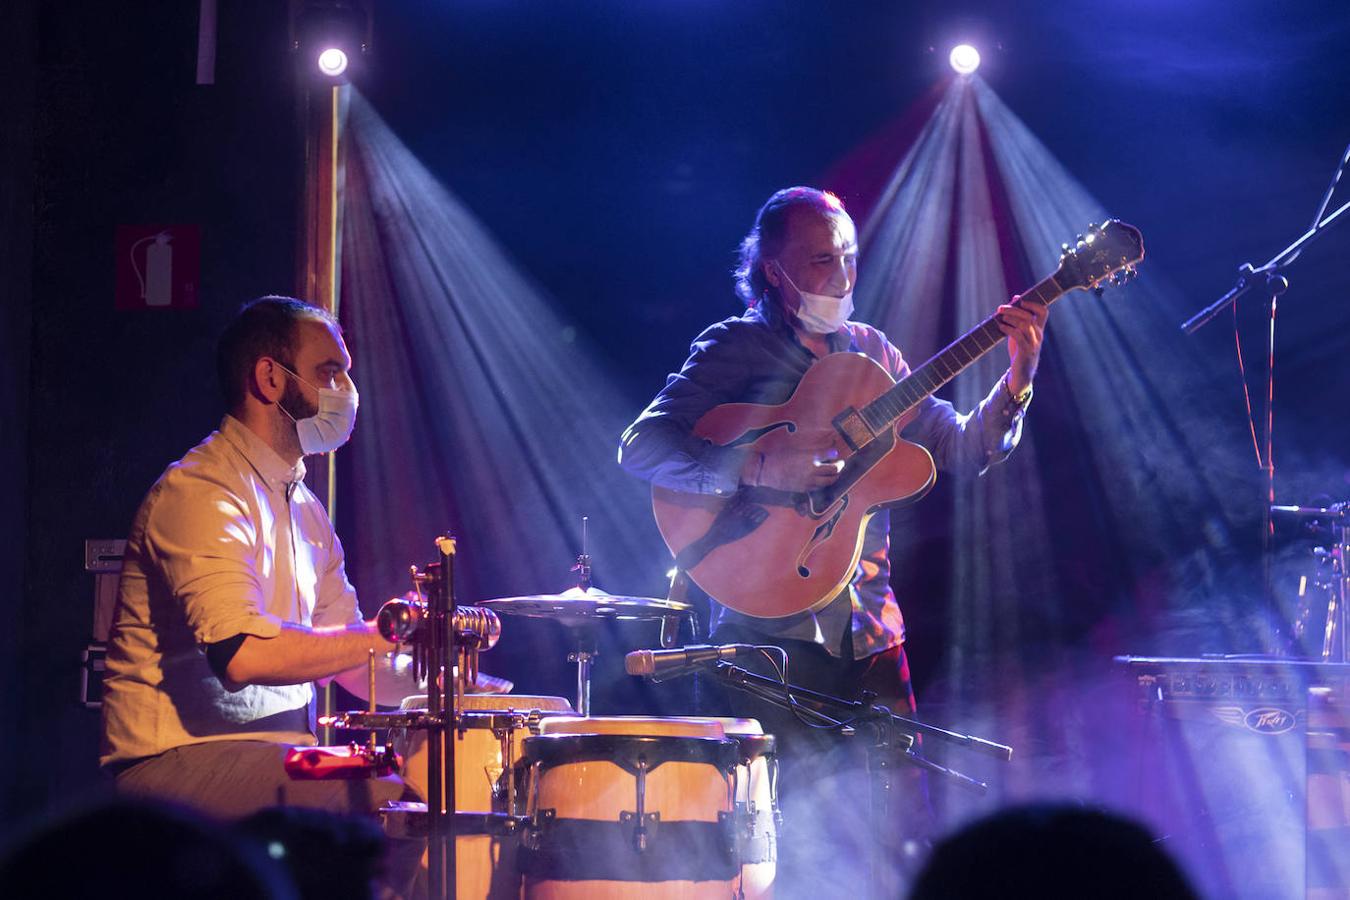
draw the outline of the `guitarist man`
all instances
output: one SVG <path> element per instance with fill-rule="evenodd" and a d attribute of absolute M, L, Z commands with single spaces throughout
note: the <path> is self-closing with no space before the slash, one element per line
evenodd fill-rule
<path fill-rule="evenodd" d="M 735 402 L 775 405 L 787 401 L 813 364 L 830 353 L 863 352 L 899 381 L 909 370 L 901 354 L 878 329 L 849 319 L 857 273 L 856 226 L 835 195 L 805 186 L 779 190 L 765 203 L 741 246 L 735 289 L 748 309 L 707 328 L 694 342 L 687 362 L 621 437 L 620 463 L 626 470 L 661 487 L 697 494 L 731 495 L 744 484 L 798 493 L 827 486 L 840 476 L 842 444 L 832 431 L 806 436 L 780 452 L 718 446 L 693 434 L 695 423 L 712 408 Z M 905 652 L 903 618 L 889 580 L 889 515 L 884 511 L 872 517 L 865 529 L 860 560 L 850 584 L 827 604 L 815 610 L 778 618 L 747 617 L 712 602 L 712 643 L 774 644 L 788 652 L 790 681 L 804 687 L 855 698 L 867 689 L 902 716 L 915 712 Z M 998 307 L 999 328 L 1008 336 L 1009 369 L 972 413 L 959 415 L 948 402 L 928 397 L 900 434 L 927 448 L 941 470 L 977 474 L 1007 457 L 1019 440 L 1043 338 L 1047 307 L 1031 303 Z M 786 828 L 795 828 L 793 806 L 815 807 L 809 818 L 818 818 L 823 807 L 811 801 L 809 787 L 840 767 L 825 762 L 834 742 L 782 711 L 740 693 L 723 699 L 734 715 L 757 718 L 778 738 Z M 793 841 L 782 843 L 778 884 L 803 886 L 793 868 Z"/>

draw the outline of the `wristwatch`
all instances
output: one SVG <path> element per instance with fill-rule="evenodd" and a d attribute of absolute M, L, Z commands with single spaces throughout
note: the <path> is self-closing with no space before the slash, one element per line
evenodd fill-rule
<path fill-rule="evenodd" d="M 1032 393 L 1032 385 L 1028 384 L 1021 392 L 1014 393 L 1009 383 L 1010 372 L 1006 372 L 1002 382 L 1004 387 L 1013 404 L 1017 406 L 1023 406 L 1030 400 Z"/>

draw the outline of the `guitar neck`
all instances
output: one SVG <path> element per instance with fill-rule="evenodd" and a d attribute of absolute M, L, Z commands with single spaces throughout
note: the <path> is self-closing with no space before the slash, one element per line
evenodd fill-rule
<path fill-rule="evenodd" d="M 991 315 L 974 328 L 942 350 L 859 412 L 875 434 L 888 427 L 897 419 L 951 380 L 1004 340 L 1005 336 L 999 328 L 995 316 Z M 1021 295 L 1021 299 L 1048 305 L 1064 293 L 1052 274 Z"/>

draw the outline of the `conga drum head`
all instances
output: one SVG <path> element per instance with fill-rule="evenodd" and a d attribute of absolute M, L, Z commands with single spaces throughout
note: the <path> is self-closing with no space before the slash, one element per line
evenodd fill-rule
<path fill-rule="evenodd" d="M 725 736 L 720 721 L 709 718 L 657 718 L 632 716 L 586 717 L 559 716 L 541 722 L 540 735 L 567 734 L 597 734 L 642 736 L 693 737 L 720 740 Z"/>

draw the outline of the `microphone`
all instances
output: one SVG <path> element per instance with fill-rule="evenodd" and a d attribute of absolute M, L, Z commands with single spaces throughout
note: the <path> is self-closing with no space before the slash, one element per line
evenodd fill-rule
<path fill-rule="evenodd" d="M 625 657 L 625 668 L 628 674 L 638 676 L 657 676 L 668 675 L 678 670 L 704 663 L 734 658 L 757 651 L 754 646 L 746 644 L 730 644 L 726 645 L 690 645 L 680 649 L 660 650 L 638 650 L 627 653 Z"/>

